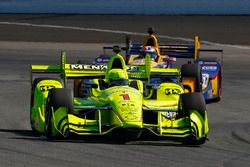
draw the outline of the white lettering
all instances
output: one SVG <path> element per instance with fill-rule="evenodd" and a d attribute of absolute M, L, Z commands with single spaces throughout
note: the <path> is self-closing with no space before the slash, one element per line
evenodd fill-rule
<path fill-rule="evenodd" d="M 100 66 L 96 65 L 92 65 L 91 68 L 92 69 L 96 70 L 100 70 Z"/>
<path fill-rule="evenodd" d="M 84 65 L 78 64 L 71 64 L 70 67 L 71 69 L 80 70 L 106 70 L 107 69 L 107 65 L 97 65 L 83 64 Z"/>
<path fill-rule="evenodd" d="M 82 65 L 77 64 L 73 64 L 69 67 L 72 69 L 82 69 Z"/>
<path fill-rule="evenodd" d="M 209 70 L 216 71 L 217 70 L 217 66 L 204 66 L 203 65 L 202 70 Z"/>

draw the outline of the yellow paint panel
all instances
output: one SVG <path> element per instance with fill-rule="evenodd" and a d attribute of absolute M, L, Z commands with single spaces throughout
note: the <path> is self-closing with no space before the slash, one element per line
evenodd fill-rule
<path fill-rule="evenodd" d="M 182 84 L 185 85 L 189 86 L 191 88 L 191 92 L 195 92 L 195 78 L 193 77 L 184 77 L 182 81 Z M 183 91 L 188 92 L 188 90 L 186 89 Z"/>
<path fill-rule="evenodd" d="M 218 95 L 218 76 L 216 76 L 212 81 L 212 93 L 214 96 Z"/>

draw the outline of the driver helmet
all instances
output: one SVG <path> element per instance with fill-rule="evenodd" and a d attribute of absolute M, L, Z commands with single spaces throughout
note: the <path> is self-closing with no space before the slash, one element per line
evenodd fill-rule
<path fill-rule="evenodd" d="M 156 60 L 157 56 L 157 54 L 156 49 L 152 46 L 144 46 L 142 50 L 142 51 L 144 54 L 145 57 L 147 53 L 150 54 L 152 60 Z"/>
<path fill-rule="evenodd" d="M 120 69 L 111 69 L 108 74 L 109 84 L 109 86 L 117 86 L 128 85 L 128 76 L 126 72 L 124 70 Z"/>

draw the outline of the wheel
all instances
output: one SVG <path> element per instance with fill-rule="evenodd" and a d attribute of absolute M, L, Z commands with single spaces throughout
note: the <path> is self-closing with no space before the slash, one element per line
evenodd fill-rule
<path fill-rule="evenodd" d="M 182 79 L 186 77 L 194 78 L 195 80 L 195 90 L 193 91 L 197 92 L 201 92 L 202 90 L 202 82 L 201 82 L 202 80 L 201 69 L 199 65 L 195 64 L 183 64 L 181 68 L 181 71 Z"/>
<path fill-rule="evenodd" d="M 60 88 L 54 88 L 49 91 L 49 93 L 46 104 L 45 119 L 45 134 L 48 139 L 53 139 L 59 136 L 60 137 L 62 137 L 61 134 L 53 134 L 52 129 L 53 129 L 52 120 L 52 113 L 53 111 L 56 112 L 56 110 L 60 107 L 67 107 L 68 112 L 74 111 L 73 110 L 73 93 L 70 89 Z M 53 107 L 53 110 L 52 109 Z"/>
<path fill-rule="evenodd" d="M 194 92 L 196 93 L 185 93 L 180 95 L 180 100 L 179 104 L 180 112 L 184 115 L 186 116 L 189 115 L 189 110 L 195 110 L 201 115 L 204 120 L 206 119 L 206 105 L 204 97 L 202 93 Z M 188 137 L 183 139 L 183 144 L 193 145 L 197 145 L 204 144 L 207 138 L 206 137 L 202 137 L 198 139 L 196 135 L 198 134 L 197 132 L 199 131 L 196 123 L 194 122 L 196 128 L 194 130 L 195 132 L 191 135 Z M 204 127 L 200 127 L 200 128 L 204 128 L 205 125 L 202 126 Z"/>
<path fill-rule="evenodd" d="M 49 105 L 48 108 L 46 106 L 45 119 L 45 134 L 48 140 L 49 139 L 53 139 L 52 134 L 51 123 L 52 111 L 49 109 L 51 109 Z"/>
<path fill-rule="evenodd" d="M 182 143 L 185 145 L 201 145 L 205 143 L 207 139 L 206 137 L 202 138 L 198 140 L 197 140 L 195 136 L 192 135 L 188 137 L 183 139 Z"/>
<path fill-rule="evenodd" d="M 30 122 L 31 128 L 34 133 L 38 135 L 42 134 L 41 133 L 35 129 L 34 124 L 34 123 L 31 118 L 32 110 L 32 108 L 34 104 L 34 95 L 35 89 L 38 83 L 45 80 L 54 80 L 58 81 L 62 84 L 61 80 L 56 78 L 52 78 L 42 77 L 43 78 L 38 78 L 34 79 L 33 84 L 32 82 L 31 92 L 30 107 Z"/>
<path fill-rule="evenodd" d="M 182 111 L 186 112 L 186 111 L 194 109 L 198 111 L 204 119 L 205 117 L 206 105 L 205 100 L 203 94 L 198 92 L 193 92 L 195 93 L 184 93 L 180 95 L 180 106 L 181 104 L 180 108 L 182 108 Z"/>

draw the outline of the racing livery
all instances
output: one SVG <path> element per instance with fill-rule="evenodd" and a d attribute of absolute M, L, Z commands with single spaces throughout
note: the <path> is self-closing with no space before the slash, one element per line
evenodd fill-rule
<path fill-rule="evenodd" d="M 198 36 L 196 36 L 194 42 L 195 40 L 194 45 L 160 45 L 161 54 L 165 55 L 165 54 L 169 56 L 170 57 L 181 58 L 192 59 L 194 64 L 198 64 L 201 68 L 202 78 L 202 92 L 204 96 L 207 101 L 218 101 L 221 99 L 222 93 L 222 58 L 223 50 L 209 49 L 200 49 L 200 44 Z"/>
<path fill-rule="evenodd" d="M 118 133 L 122 135 L 114 135 L 125 141 L 141 139 L 144 134 L 150 134 L 158 138 L 175 140 L 190 144 L 203 144 L 206 140 L 208 132 L 208 120 L 204 97 L 199 92 L 187 92 L 184 87 L 180 84 L 180 70 L 172 68 L 152 68 L 150 65 L 150 56 L 146 55 L 146 61 L 145 65 L 133 67 L 128 69 L 122 56 L 116 52 L 110 59 L 107 68 L 101 65 L 73 64 L 66 64 L 66 54 L 63 51 L 61 59 L 61 65 L 31 65 L 31 82 L 32 88 L 31 99 L 30 118 L 31 128 L 35 131 L 47 136 L 48 139 L 53 139 L 59 137 L 68 137 L 72 135 L 89 136 L 103 136 Z M 80 80 L 79 84 L 73 84 L 83 91 L 74 96 L 73 91 L 69 84 L 70 78 L 75 81 Z M 57 78 L 44 77 L 34 78 L 35 75 L 42 74 L 48 75 L 51 74 L 56 74 Z M 155 83 L 153 85 L 150 79 L 165 78 L 165 82 Z"/>
<path fill-rule="evenodd" d="M 137 59 L 143 51 L 143 48 L 150 46 L 154 48 L 158 57 L 151 61 L 151 66 L 155 68 L 172 68 L 175 61 L 180 58 L 182 59 L 193 60 L 191 63 L 197 64 L 197 65 L 201 66 L 202 80 L 201 78 L 202 84 L 202 92 L 204 96 L 207 101 L 220 101 L 222 94 L 222 58 L 223 50 L 209 49 L 200 49 L 200 43 L 197 35 L 194 40 L 194 44 L 187 45 L 179 44 L 163 44 L 159 45 L 157 38 L 153 35 L 149 35 L 146 39 L 143 44 L 132 44 L 132 42 L 128 40 L 126 47 L 123 47 L 123 50 L 126 50 L 126 62 L 128 65 L 135 64 L 137 65 L 144 64 L 144 59 Z M 95 59 L 95 63 L 101 63 L 99 64 L 107 63 L 110 57 L 104 51 L 104 54 L 100 56 Z M 113 47 L 104 47 L 104 50 L 111 49 Z"/>

